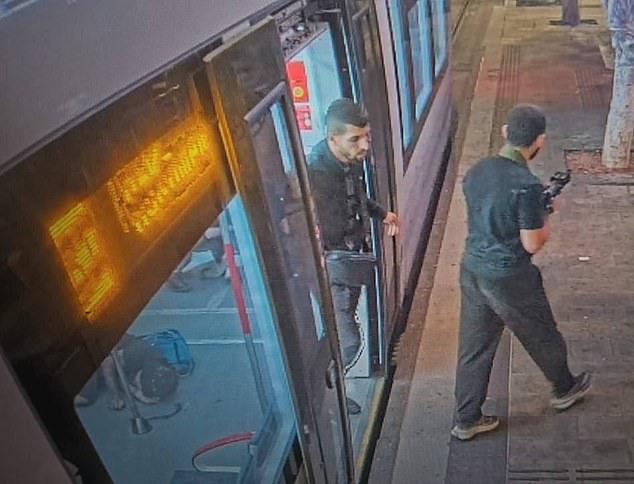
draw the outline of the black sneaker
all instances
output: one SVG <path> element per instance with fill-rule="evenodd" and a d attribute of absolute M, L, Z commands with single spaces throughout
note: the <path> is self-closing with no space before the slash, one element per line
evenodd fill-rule
<path fill-rule="evenodd" d="M 567 409 L 583 398 L 590 389 L 591 385 L 591 374 L 587 372 L 583 372 L 575 377 L 575 381 L 571 389 L 565 394 L 559 397 L 553 396 L 550 401 L 551 406 L 558 410 L 565 410 Z"/>
<path fill-rule="evenodd" d="M 477 434 L 491 431 L 498 427 L 500 422 L 498 417 L 483 415 L 476 423 L 469 425 L 456 424 L 451 431 L 451 435 L 460 440 L 470 440 Z"/>
<path fill-rule="evenodd" d="M 354 400 L 348 397 L 346 397 L 346 401 L 348 413 L 351 415 L 357 415 L 357 414 L 361 413 L 361 406 Z"/>

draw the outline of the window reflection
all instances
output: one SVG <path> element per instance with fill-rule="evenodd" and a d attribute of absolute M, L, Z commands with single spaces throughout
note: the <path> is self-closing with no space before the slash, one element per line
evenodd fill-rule
<path fill-rule="evenodd" d="M 435 68 L 435 75 L 438 75 L 442 71 L 446 64 L 447 60 L 447 7 L 446 0 L 431 0 L 433 25 Z"/>
<path fill-rule="evenodd" d="M 426 0 L 395 0 L 394 13 L 391 17 L 395 46 L 395 55 L 399 87 L 403 144 L 405 150 L 409 147 L 413 138 L 414 129 L 429 101 L 432 92 L 433 76 L 432 68 L 433 62 L 432 54 L 431 29 Z"/>
<path fill-rule="evenodd" d="M 414 91 L 416 120 L 419 119 L 426 105 L 432 90 L 432 62 L 431 49 L 430 30 L 425 1 L 419 1 L 416 5 L 411 8 L 408 13 L 408 23 L 411 42 L 411 65 L 414 82 Z"/>
<path fill-rule="evenodd" d="M 75 399 L 76 411 L 114 482 L 141 484 L 199 482 L 192 480 L 207 478 L 209 482 L 276 482 L 294 430 L 294 419 L 272 312 L 254 243 L 240 199 L 236 197 L 211 225 L 150 301 Z"/>

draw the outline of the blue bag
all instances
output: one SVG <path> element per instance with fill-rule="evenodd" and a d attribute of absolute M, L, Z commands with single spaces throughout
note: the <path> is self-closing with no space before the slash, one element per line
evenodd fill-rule
<path fill-rule="evenodd" d="M 191 351 L 186 341 L 179 331 L 172 329 L 162 331 L 142 336 L 141 338 L 160 353 L 170 365 L 174 367 L 180 376 L 188 376 L 194 371 L 195 363 Z"/>

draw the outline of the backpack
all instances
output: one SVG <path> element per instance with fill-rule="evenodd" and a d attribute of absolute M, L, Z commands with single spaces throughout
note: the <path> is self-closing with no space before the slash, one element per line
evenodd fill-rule
<path fill-rule="evenodd" d="M 171 328 L 166 330 L 141 336 L 141 338 L 161 354 L 170 365 L 174 367 L 177 372 L 180 376 L 188 376 L 194 371 L 195 363 L 191 351 L 186 341 L 179 331 Z"/>

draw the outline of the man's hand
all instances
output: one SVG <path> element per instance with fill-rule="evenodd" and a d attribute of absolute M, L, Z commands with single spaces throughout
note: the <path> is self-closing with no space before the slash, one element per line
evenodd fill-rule
<path fill-rule="evenodd" d="M 555 197 L 557 198 L 553 199 L 552 204 L 553 213 L 560 212 L 563 204 L 561 197 Z"/>
<path fill-rule="evenodd" d="M 396 236 L 399 232 L 399 223 L 398 216 L 392 212 L 388 212 L 386 216 L 383 221 L 383 224 L 387 225 L 387 234 L 390 236 Z"/>

